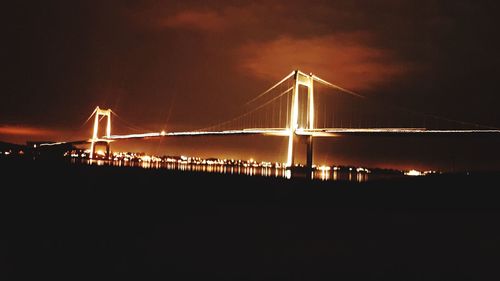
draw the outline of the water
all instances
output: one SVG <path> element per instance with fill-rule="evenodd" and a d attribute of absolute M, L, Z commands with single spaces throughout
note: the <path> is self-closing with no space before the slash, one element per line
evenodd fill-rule
<path fill-rule="evenodd" d="M 241 165 L 207 164 L 200 164 L 184 163 L 157 161 L 135 161 L 113 160 L 100 160 L 78 159 L 71 159 L 71 163 L 81 163 L 91 165 L 96 165 L 100 166 L 107 165 L 118 167 L 139 167 L 147 169 L 162 169 L 178 171 L 204 172 L 226 174 L 284 178 L 290 179 L 292 176 L 296 178 L 296 175 L 292 175 L 291 171 L 281 167 L 245 166 Z M 365 182 L 372 178 L 371 174 L 367 172 L 359 172 L 354 169 L 351 170 L 347 169 L 334 169 L 326 170 L 314 170 L 311 174 L 312 179 L 327 181 L 338 181 L 361 182 Z"/>

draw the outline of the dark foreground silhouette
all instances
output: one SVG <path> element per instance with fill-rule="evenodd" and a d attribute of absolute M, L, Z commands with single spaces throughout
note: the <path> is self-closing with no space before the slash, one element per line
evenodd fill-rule
<path fill-rule="evenodd" d="M 372 182 L 362 184 L 280 179 L 110 167 L 82 166 L 58 162 L 1 160 L 0 280 L 24 279 L 28 276 L 41 278 L 86 279 L 131 277 L 140 280 L 150 279 L 154 276 L 166 280 L 334 280 L 484 280 L 499 280 L 500 243 L 498 174 L 441 176 Z"/>

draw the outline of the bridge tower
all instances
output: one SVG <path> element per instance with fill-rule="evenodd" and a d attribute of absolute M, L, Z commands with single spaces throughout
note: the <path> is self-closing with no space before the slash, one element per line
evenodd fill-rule
<path fill-rule="evenodd" d="M 100 109 L 98 105 L 94 111 L 95 117 L 94 122 L 93 133 L 91 141 L 90 158 L 94 159 L 95 149 L 96 146 L 102 144 L 106 146 L 106 157 L 109 158 L 110 154 L 110 140 L 109 140 L 111 133 L 111 109 Z M 100 118 L 101 116 L 107 118 L 106 131 L 105 139 L 100 138 L 98 134 Z"/>
<path fill-rule="evenodd" d="M 296 69 L 294 76 L 294 82 L 291 107 L 291 115 L 289 129 L 290 134 L 289 136 L 287 162 L 287 167 L 291 167 L 295 166 L 295 146 L 305 142 L 307 147 L 306 152 L 306 168 L 312 168 L 313 156 L 313 139 L 312 135 L 300 135 L 296 132 L 305 129 L 314 130 L 314 91 L 313 84 L 314 78 L 313 74 L 306 74 Z M 306 99 L 298 95 L 305 95 L 299 91 L 300 86 L 303 86 L 307 88 Z"/>

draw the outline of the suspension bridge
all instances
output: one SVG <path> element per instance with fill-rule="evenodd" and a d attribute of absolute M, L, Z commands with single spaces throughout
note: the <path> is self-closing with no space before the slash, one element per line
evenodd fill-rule
<path fill-rule="evenodd" d="M 170 131 L 148 132 L 120 135 L 112 135 L 111 130 L 111 116 L 116 114 L 110 109 L 95 108 L 88 120 L 94 117 L 93 133 L 90 139 L 77 141 L 39 144 L 41 146 L 90 143 L 90 157 L 94 159 L 96 147 L 103 144 L 106 148 L 106 156 L 110 157 L 110 143 L 117 140 L 160 138 L 167 137 L 207 136 L 250 135 L 279 136 L 288 138 L 287 167 L 299 165 L 296 156 L 299 149 L 305 149 L 305 167 L 311 168 L 313 164 L 313 139 L 319 137 L 335 137 L 345 135 L 372 135 L 383 134 L 387 135 L 416 134 L 424 135 L 465 134 L 500 134 L 500 129 L 493 127 L 436 116 L 380 102 L 358 93 L 331 83 L 313 74 L 308 74 L 296 69 L 274 85 L 249 100 L 243 107 L 243 113 L 228 120 L 204 128 L 185 131 Z M 99 123 L 106 119 L 106 131 L 104 135 L 99 135 Z"/>

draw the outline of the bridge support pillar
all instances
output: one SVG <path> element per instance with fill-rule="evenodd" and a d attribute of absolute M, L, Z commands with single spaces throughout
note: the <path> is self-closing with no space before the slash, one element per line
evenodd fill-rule
<path fill-rule="evenodd" d="M 105 159 L 109 159 L 111 158 L 110 143 L 109 141 L 103 140 L 97 140 L 91 143 L 91 149 L 90 153 L 91 157 L 90 158 L 92 159 L 96 158 L 96 147 L 100 145 L 106 146 L 105 147 L 105 156 L 104 154 Z"/>
<path fill-rule="evenodd" d="M 109 159 L 111 158 L 110 151 L 110 144 L 108 141 L 106 144 L 106 158 Z"/>
<path fill-rule="evenodd" d="M 294 167 L 296 160 L 296 150 L 301 149 L 306 148 L 306 159 L 305 168 L 311 169 L 313 164 L 313 136 L 309 135 L 310 136 L 305 136 L 294 134 L 289 137 L 289 148 L 288 163 L 288 167 Z"/>
<path fill-rule="evenodd" d="M 98 105 L 93 113 L 95 116 L 92 138 L 90 139 L 91 145 L 90 154 L 90 158 L 93 159 L 95 155 L 95 146 L 99 143 L 106 143 L 106 158 L 110 158 L 110 146 L 109 141 L 104 140 L 100 138 L 98 133 L 100 117 L 106 117 L 107 119 L 106 129 L 106 133 L 105 137 L 109 139 L 111 134 L 111 109 L 100 109 Z"/>
<path fill-rule="evenodd" d="M 313 163 L 313 136 L 307 136 L 307 154 L 306 167 L 312 169 Z"/>
<path fill-rule="evenodd" d="M 289 137 L 288 150 L 287 167 L 291 168 L 295 167 L 295 146 L 301 144 L 306 144 L 306 159 L 305 168 L 311 170 L 313 163 L 313 135 L 298 135 L 296 132 L 306 128 L 310 130 L 314 130 L 314 91 L 313 87 L 314 76 L 311 74 L 308 75 L 297 70 L 296 69 L 294 77 L 295 82 L 294 84 L 291 108 L 291 115 L 289 127 L 290 133 Z M 307 93 L 298 93 L 300 85 L 307 88 Z M 305 114 L 299 114 L 299 107 L 306 110 Z M 306 94 L 306 98 L 299 99 L 299 94 L 302 96 Z M 298 104 L 302 102 L 302 107 Z"/>

